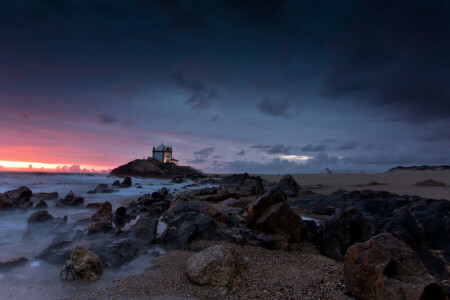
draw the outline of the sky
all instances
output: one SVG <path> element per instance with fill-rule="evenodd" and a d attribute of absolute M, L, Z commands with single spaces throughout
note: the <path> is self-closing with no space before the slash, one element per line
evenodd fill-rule
<path fill-rule="evenodd" d="M 383 171 L 399 165 L 450 164 L 450 1 L 387 1 L 207 0 L 129 0 L 57 1 L 18 0 L 0 2 L 0 170 L 92 171 L 103 172 L 137 158 L 150 157 L 152 147 L 164 143 L 172 147 L 180 165 L 190 165 L 208 172 L 295 173 L 319 173 L 327 168 L 337 171 Z"/>

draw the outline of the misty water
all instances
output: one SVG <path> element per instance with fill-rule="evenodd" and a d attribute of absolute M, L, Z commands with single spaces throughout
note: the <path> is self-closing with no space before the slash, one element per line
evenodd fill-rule
<path fill-rule="evenodd" d="M 105 272 L 97 282 L 63 282 L 60 278 L 61 265 L 54 265 L 35 259 L 36 255 L 49 246 L 54 236 L 38 235 L 32 241 L 22 238 L 27 229 L 27 219 L 36 209 L 30 209 L 22 210 L 18 209 L 4 212 L 0 214 L 0 261 L 25 256 L 29 261 L 15 268 L 4 270 L 0 269 L 0 299 L 62 299 L 73 296 L 80 295 L 109 286 L 116 280 L 131 275 L 141 273 L 148 267 L 156 252 L 162 253 L 165 251 L 159 247 L 149 248 L 148 252 L 120 268 L 112 269 L 105 268 Z M 185 182 L 181 184 L 174 184 L 162 179 L 133 179 L 133 187 L 120 189 L 113 193 L 107 194 L 88 194 L 87 192 L 101 183 L 111 184 L 116 178 L 103 175 L 36 173 L 18 173 L 0 172 L 0 193 L 23 186 L 30 188 L 33 193 L 46 192 L 59 192 L 59 198 L 64 198 L 69 191 L 73 191 L 77 196 L 85 197 L 85 202 L 82 206 L 74 207 L 57 208 L 54 204 L 55 200 L 47 201 L 49 213 L 54 217 L 68 217 L 68 224 L 90 217 L 97 210 L 85 208 L 87 204 L 92 203 L 109 201 L 114 209 L 121 205 L 125 205 L 132 200 L 136 200 L 139 196 L 156 191 L 165 186 L 172 192 L 179 191 L 192 182 Z M 139 183 L 142 188 L 137 188 L 136 183 Z M 85 230 L 81 227 L 76 229 Z"/>

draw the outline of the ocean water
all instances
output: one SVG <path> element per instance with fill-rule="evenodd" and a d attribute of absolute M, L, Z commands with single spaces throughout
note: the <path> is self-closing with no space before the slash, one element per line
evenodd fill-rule
<path fill-rule="evenodd" d="M 26 210 L 10 210 L 6 212 L 0 213 L 0 261 L 23 256 L 29 259 L 24 265 L 7 270 L 0 270 L 0 299 L 64 299 L 68 297 L 84 294 L 111 285 L 114 281 L 123 277 L 144 272 L 149 265 L 156 252 L 164 253 L 163 249 L 157 247 L 150 249 L 146 255 L 142 255 L 130 263 L 118 269 L 107 269 L 98 282 L 63 282 L 59 276 L 62 266 L 52 265 L 33 258 L 49 245 L 53 237 L 44 235 L 35 237 L 34 241 L 25 241 L 21 238 L 27 229 L 27 218 L 37 210 L 31 209 Z M 179 184 L 170 183 L 170 180 L 132 178 L 133 186 L 129 188 L 121 189 L 109 194 L 86 194 L 89 190 L 94 189 L 99 183 L 106 183 L 111 185 L 114 180 L 121 179 L 98 174 L 93 175 L 79 174 L 28 173 L 0 172 L 0 193 L 23 186 L 30 188 L 34 193 L 45 192 L 58 192 L 60 198 L 64 198 L 67 193 L 72 191 L 78 196 L 85 197 L 85 202 L 82 206 L 74 208 L 58 208 L 54 206 L 54 200 L 47 201 L 49 213 L 55 217 L 67 216 L 69 224 L 79 220 L 88 218 L 94 213 L 96 209 L 86 209 L 88 203 L 110 201 L 114 209 L 147 193 L 151 193 L 163 187 L 167 188 L 172 192 L 186 190 L 182 187 L 193 182 L 186 182 Z M 141 184 L 142 188 L 136 188 L 135 183 Z"/>

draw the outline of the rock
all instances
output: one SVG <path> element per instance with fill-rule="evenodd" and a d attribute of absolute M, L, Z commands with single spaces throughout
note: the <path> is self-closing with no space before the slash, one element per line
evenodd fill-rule
<path fill-rule="evenodd" d="M 415 252 L 404 243 L 398 239 L 387 233 L 382 233 L 363 243 L 358 243 L 348 249 L 345 255 L 344 264 L 344 272 L 347 291 L 350 294 L 361 300 L 370 299 L 402 300 L 435 299 L 445 299 L 444 293 L 434 281 L 433 277 L 428 273 Z"/>
<path fill-rule="evenodd" d="M 443 182 L 440 182 L 430 179 L 426 180 L 420 182 L 418 182 L 413 186 L 426 187 L 444 187 L 448 186 Z"/>
<path fill-rule="evenodd" d="M 89 194 L 102 193 L 111 193 L 115 191 L 107 185 L 109 184 L 99 184 L 95 189 L 88 192 Z"/>
<path fill-rule="evenodd" d="M 236 193 L 221 193 L 223 194 L 212 195 L 202 199 L 204 201 L 215 203 L 223 201 L 231 198 L 236 199 L 240 198 L 240 194 Z"/>
<path fill-rule="evenodd" d="M 87 204 L 87 206 L 86 207 L 90 209 L 96 209 L 98 210 L 101 206 L 104 203 L 100 203 L 96 202 L 95 203 L 91 203 Z"/>
<path fill-rule="evenodd" d="M 221 189 L 223 193 L 236 193 L 243 196 L 247 196 L 258 195 L 264 190 L 264 186 L 262 178 L 258 176 L 254 177 L 249 175 L 247 173 L 243 174 L 236 174 L 224 177 L 222 181 Z"/>
<path fill-rule="evenodd" d="M 97 280 L 103 273 L 103 263 L 99 256 L 92 252 L 80 246 L 78 246 L 73 249 L 69 260 L 67 260 L 60 275 L 62 279 L 66 281 L 81 280 Z"/>
<path fill-rule="evenodd" d="M 173 176 L 186 176 L 192 178 L 206 177 L 202 172 L 191 167 L 185 166 L 178 166 L 174 163 L 164 163 L 150 158 L 147 159 L 138 159 L 130 162 L 124 165 L 118 167 L 112 170 L 110 174 L 112 176 L 123 177 L 127 176 L 136 177 L 142 177 L 169 178 Z"/>
<path fill-rule="evenodd" d="M 132 182 L 131 177 L 125 177 L 122 182 L 123 183 L 120 183 L 119 187 L 122 188 L 127 188 L 132 186 Z"/>
<path fill-rule="evenodd" d="M 71 190 L 65 197 L 64 199 L 60 199 L 57 203 L 56 201 L 56 206 L 62 207 L 60 206 L 77 206 L 82 204 L 83 202 L 84 204 L 84 198 L 82 197 L 77 197 Z"/>
<path fill-rule="evenodd" d="M 59 195 L 58 192 L 53 192 L 49 193 L 39 193 L 33 194 L 31 199 L 36 202 L 43 201 L 57 200 L 59 199 Z"/>
<path fill-rule="evenodd" d="M 158 223 L 158 219 L 154 217 L 152 217 L 142 216 L 132 227 L 131 225 L 130 231 L 134 233 L 135 237 L 141 241 L 145 244 L 149 244 L 153 242 L 155 238 L 157 225 Z"/>
<path fill-rule="evenodd" d="M 293 175 L 288 174 L 284 176 L 283 176 L 281 180 L 279 181 L 278 185 L 287 196 L 292 197 L 298 196 L 301 189 L 301 188 L 292 176 Z"/>
<path fill-rule="evenodd" d="M 0 271 L 4 271 L 21 265 L 28 261 L 28 259 L 24 257 L 19 257 L 15 258 L 9 259 L 5 261 L 0 261 Z"/>
<path fill-rule="evenodd" d="M 177 184 L 185 182 L 184 178 L 182 177 L 184 176 L 174 176 L 171 181 L 171 183 L 177 183 Z"/>
<path fill-rule="evenodd" d="M 30 203 L 30 199 L 32 195 L 32 191 L 28 188 L 24 186 L 22 186 L 17 189 L 8 191 L 2 194 L 0 192 L 0 211 L 2 210 L 14 208 L 20 208 L 29 207 L 31 202 Z"/>
<path fill-rule="evenodd" d="M 44 201 L 46 200 L 40 200 L 36 205 L 34 208 L 37 209 L 48 208 L 48 206 L 46 202 Z"/>
<path fill-rule="evenodd" d="M 113 181 L 112 186 L 119 186 L 120 185 L 120 181 L 118 180 L 114 180 L 114 183 Z"/>
<path fill-rule="evenodd" d="M 168 197 L 169 193 L 169 190 L 167 188 L 163 187 L 157 191 L 152 193 L 151 196 L 152 199 L 164 200 Z"/>
<path fill-rule="evenodd" d="M 190 257 L 187 262 L 187 274 L 192 281 L 200 285 L 208 285 L 215 288 L 228 288 L 232 289 L 238 286 L 241 279 L 240 276 L 241 272 L 245 269 L 245 262 L 238 252 L 235 248 L 216 245 L 208 248 Z"/>
<path fill-rule="evenodd" d="M 289 242 L 296 243 L 302 241 L 306 236 L 306 227 L 301 218 L 293 212 L 291 208 L 287 202 L 286 197 L 280 188 L 276 187 L 267 191 L 257 198 L 254 202 L 250 204 L 248 211 L 248 227 L 254 229 L 271 234 L 286 234 L 289 238 Z"/>
<path fill-rule="evenodd" d="M 102 232 L 106 232 L 112 229 L 112 207 L 111 203 L 107 202 L 104 202 L 96 213 L 91 216 L 90 221 L 88 227 L 88 232 L 89 234 Z"/>
<path fill-rule="evenodd" d="M 56 264 L 61 265 L 65 263 L 70 257 L 70 256 L 72 249 L 72 242 L 70 241 L 59 241 L 53 243 L 37 255 L 36 258 L 41 259 L 52 264 Z"/>
<path fill-rule="evenodd" d="M 125 207 L 121 206 L 115 210 L 115 211 L 113 215 L 113 222 L 116 228 L 120 230 L 122 228 L 126 225 L 126 223 L 130 222 L 131 218 L 125 213 L 127 213 L 127 209 Z"/>
<path fill-rule="evenodd" d="M 94 252 L 101 258 L 104 263 L 113 267 L 119 267 L 124 264 L 130 262 L 138 256 L 141 252 L 140 248 L 141 244 L 134 239 L 125 237 L 121 238 L 116 237 L 106 240 L 95 240 L 94 243 L 89 246 L 89 250 Z"/>
<path fill-rule="evenodd" d="M 33 213 L 28 219 L 28 223 L 29 225 L 33 223 L 44 223 L 49 222 L 54 220 L 53 216 L 52 216 L 47 212 L 49 211 L 40 211 Z"/>

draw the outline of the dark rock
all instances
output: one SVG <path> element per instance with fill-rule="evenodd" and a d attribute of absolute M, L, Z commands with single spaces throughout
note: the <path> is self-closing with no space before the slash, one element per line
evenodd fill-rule
<path fill-rule="evenodd" d="M 131 218 L 127 214 L 127 210 L 125 207 L 121 206 L 115 210 L 115 211 L 113 215 L 113 222 L 116 228 L 120 229 L 119 230 L 125 226 L 127 224 L 126 223 L 130 222 Z"/>
<path fill-rule="evenodd" d="M 258 195 L 264 190 L 264 186 L 262 178 L 258 176 L 254 177 L 249 175 L 247 173 L 243 174 L 237 174 L 224 177 L 222 181 L 221 190 L 224 193 L 235 193 L 243 196 L 247 196 Z"/>
<path fill-rule="evenodd" d="M 157 191 L 152 193 L 151 198 L 161 200 L 165 200 L 169 195 L 169 190 L 167 188 L 163 187 Z"/>
<path fill-rule="evenodd" d="M 59 196 L 58 192 L 52 192 L 50 193 L 39 193 L 33 194 L 31 199 L 36 202 L 43 201 L 59 200 Z"/>
<path fill-rule="evenodd" d="M 32 195 L 32 191 L 28 188 L 24 186 L 21 187 L 17 189 L 8 191 L 2 194 L 0 194 L 0 211 L 2 210 L 14 208 L 20 208 L 29 207 L 30 201 L 30 199 Z"/>
<path fill-rule="evenodd" d="M 95 189 L 88 192 L 89 194 L 102 193 L 111 193 L 115 191 L 107 185 L 109 184 L 99 184 Z"/>
<path fill-rule="evenodd" d="M 102 259 L 105 264 L 108 264 L 113 267 L 119 267 L 124 264 L 130 262 L 138 256 L 141 252 L 140 247 L 140 243 L 134 239 L 128 238 L 112 238 L 114 239 L 103 240 L 97 241 L 89 246 L 89 250 L 95 253 Z"/>
<path fill-rule="evenodd" d="M 52 264 L 57 264 L 61 265 L 65 263 L 70 257 L 70 256 L 72 249 L 72 242 L 70 241 L 59 241 L 54 243 L 53 243 L 41 252 L 38 254 L 36 258 L 41 259 Z"/>
<path fill-rule="evenodd" d="M 158 222 L 158 219 L 154 217 L 143 216 L 139 218 L 139 220 L 132 226 L 131 226 L 130 230 L 138 240 L 142 241 L 145 244 L 150 244 L 155 241 L 156 230 Z"/>
<path fill-rule="evenodd" d="M 300 192 L 301 188 L 292 176 L 293 175 L 288 174 L 284 176 L 283 176 L 281 180 L 279 181 L 278 185 L 281 189 L 283 192 L 287 194 L 287 196 L 292 197 L 298 196 L 299 192 Z"/>
<path fill-rule="evenodd" d="M 112 229 L 112 207 L 111 203 L 107 202 L 104 202 L 96 213 L 91 216 L 90 221 L 88 227 L 88 232 L 89 234 L 102 232 L 106 232 Z"/>
<path fill-rule="evenodd" d="M 434 281 L 433 277 L 428 273 L 415 252 L 404 243 L 398 239 L 387 233 L 382 233 L 372 238 L 368 241 L 364 243 L 358 243 L 349 248 L 345 254 L 344 265 L 344 270 L 347 292 L 359 299 L 384 299 L 388 300 L 429 299 L 440 299 L 445 300 L 445 296 L 443 292 L 440 288 Z"/>
<path fill-rule="evenodd" d="M 97 203 L 91 203 L 87 204 L 87 206 L 86 207 L 90 209 L 99 209 L 103 203 L 99 203 L 95 202 Z"/>
<path fill-rule="evenodd" d="M 127 188 L 132 186 L 132 182 L 131 177 L 125 177 L 122 182 L 123 183 L 120 183 L 119 187 L 122 188 Z"/>
<path fill-rule="evenodd" d="M 199 190 L 198 190 L 196 194 L 199 196 L 209 195 L 213 195 L 217 194 L 218 190 L 217 187 L 206 187 Z"/>
<path fill-rule="evenodd" d="M 0 261 L 0 271 L 5 271 L 18 266 L 22 265 L 28 261 L 28 259 L 24 257 L 17 257 L 19 258 L 14 258 L 3 261 Z"/>
<path fill-rule="evenodd" d="M 60 206 L 58 207 L 65 206 L 78 206 L 84 203 L 84 198 L 75 196 L 75 195 L 71 190 L 65 197 L 64 199 L 60 199 L 60 200 L 56 202 L 56 206 Z"/>
<path fill-rule="evenodd" d="M 120 185 L 120 181 L 118 180 L 114 180 L 114 183 L 113 181 L 112 186 L 119 186 Z"/>
<path fill-rule="evenodd" d="M 185 181 L 183 177 L 184 176 L 174 176 L 171 181 L 173 183 L 177 183 L 177 184 L 185 182 Z"/>
<path fill-rule="evenodd" d="M 97 280 L 103 273 L 103 263 L 101 259 L 94 253 L 82 247 L 78 246 L 73 249 L 69 260 L 67 260 L 60 275 L 62 279 L 66 281 L 81 280 Z"/>
<path fill-rule="evenodd" d="M 28 224 L 37 223 L 44 223 L 49 222 L 54 220 L 53 216 L 52 216 L 47 212 L 49 211 L 40 211 L 33 213 L 28 219 Z"/>
<path fill-rule="evenodd" d="M 413 186 L 426 187 L 444 187 L 448 186 L 443 182 L 440 182 L 430 179 L 426 180 L 420 182 L 418 182 Z"/>
<path fill-rule="evenodd" d="M 40 200 L 35 206 L 34 208 L 37 209 L 48 208 L 48 206 L 46 202 L 44 201 L 46 200 Z"/>

